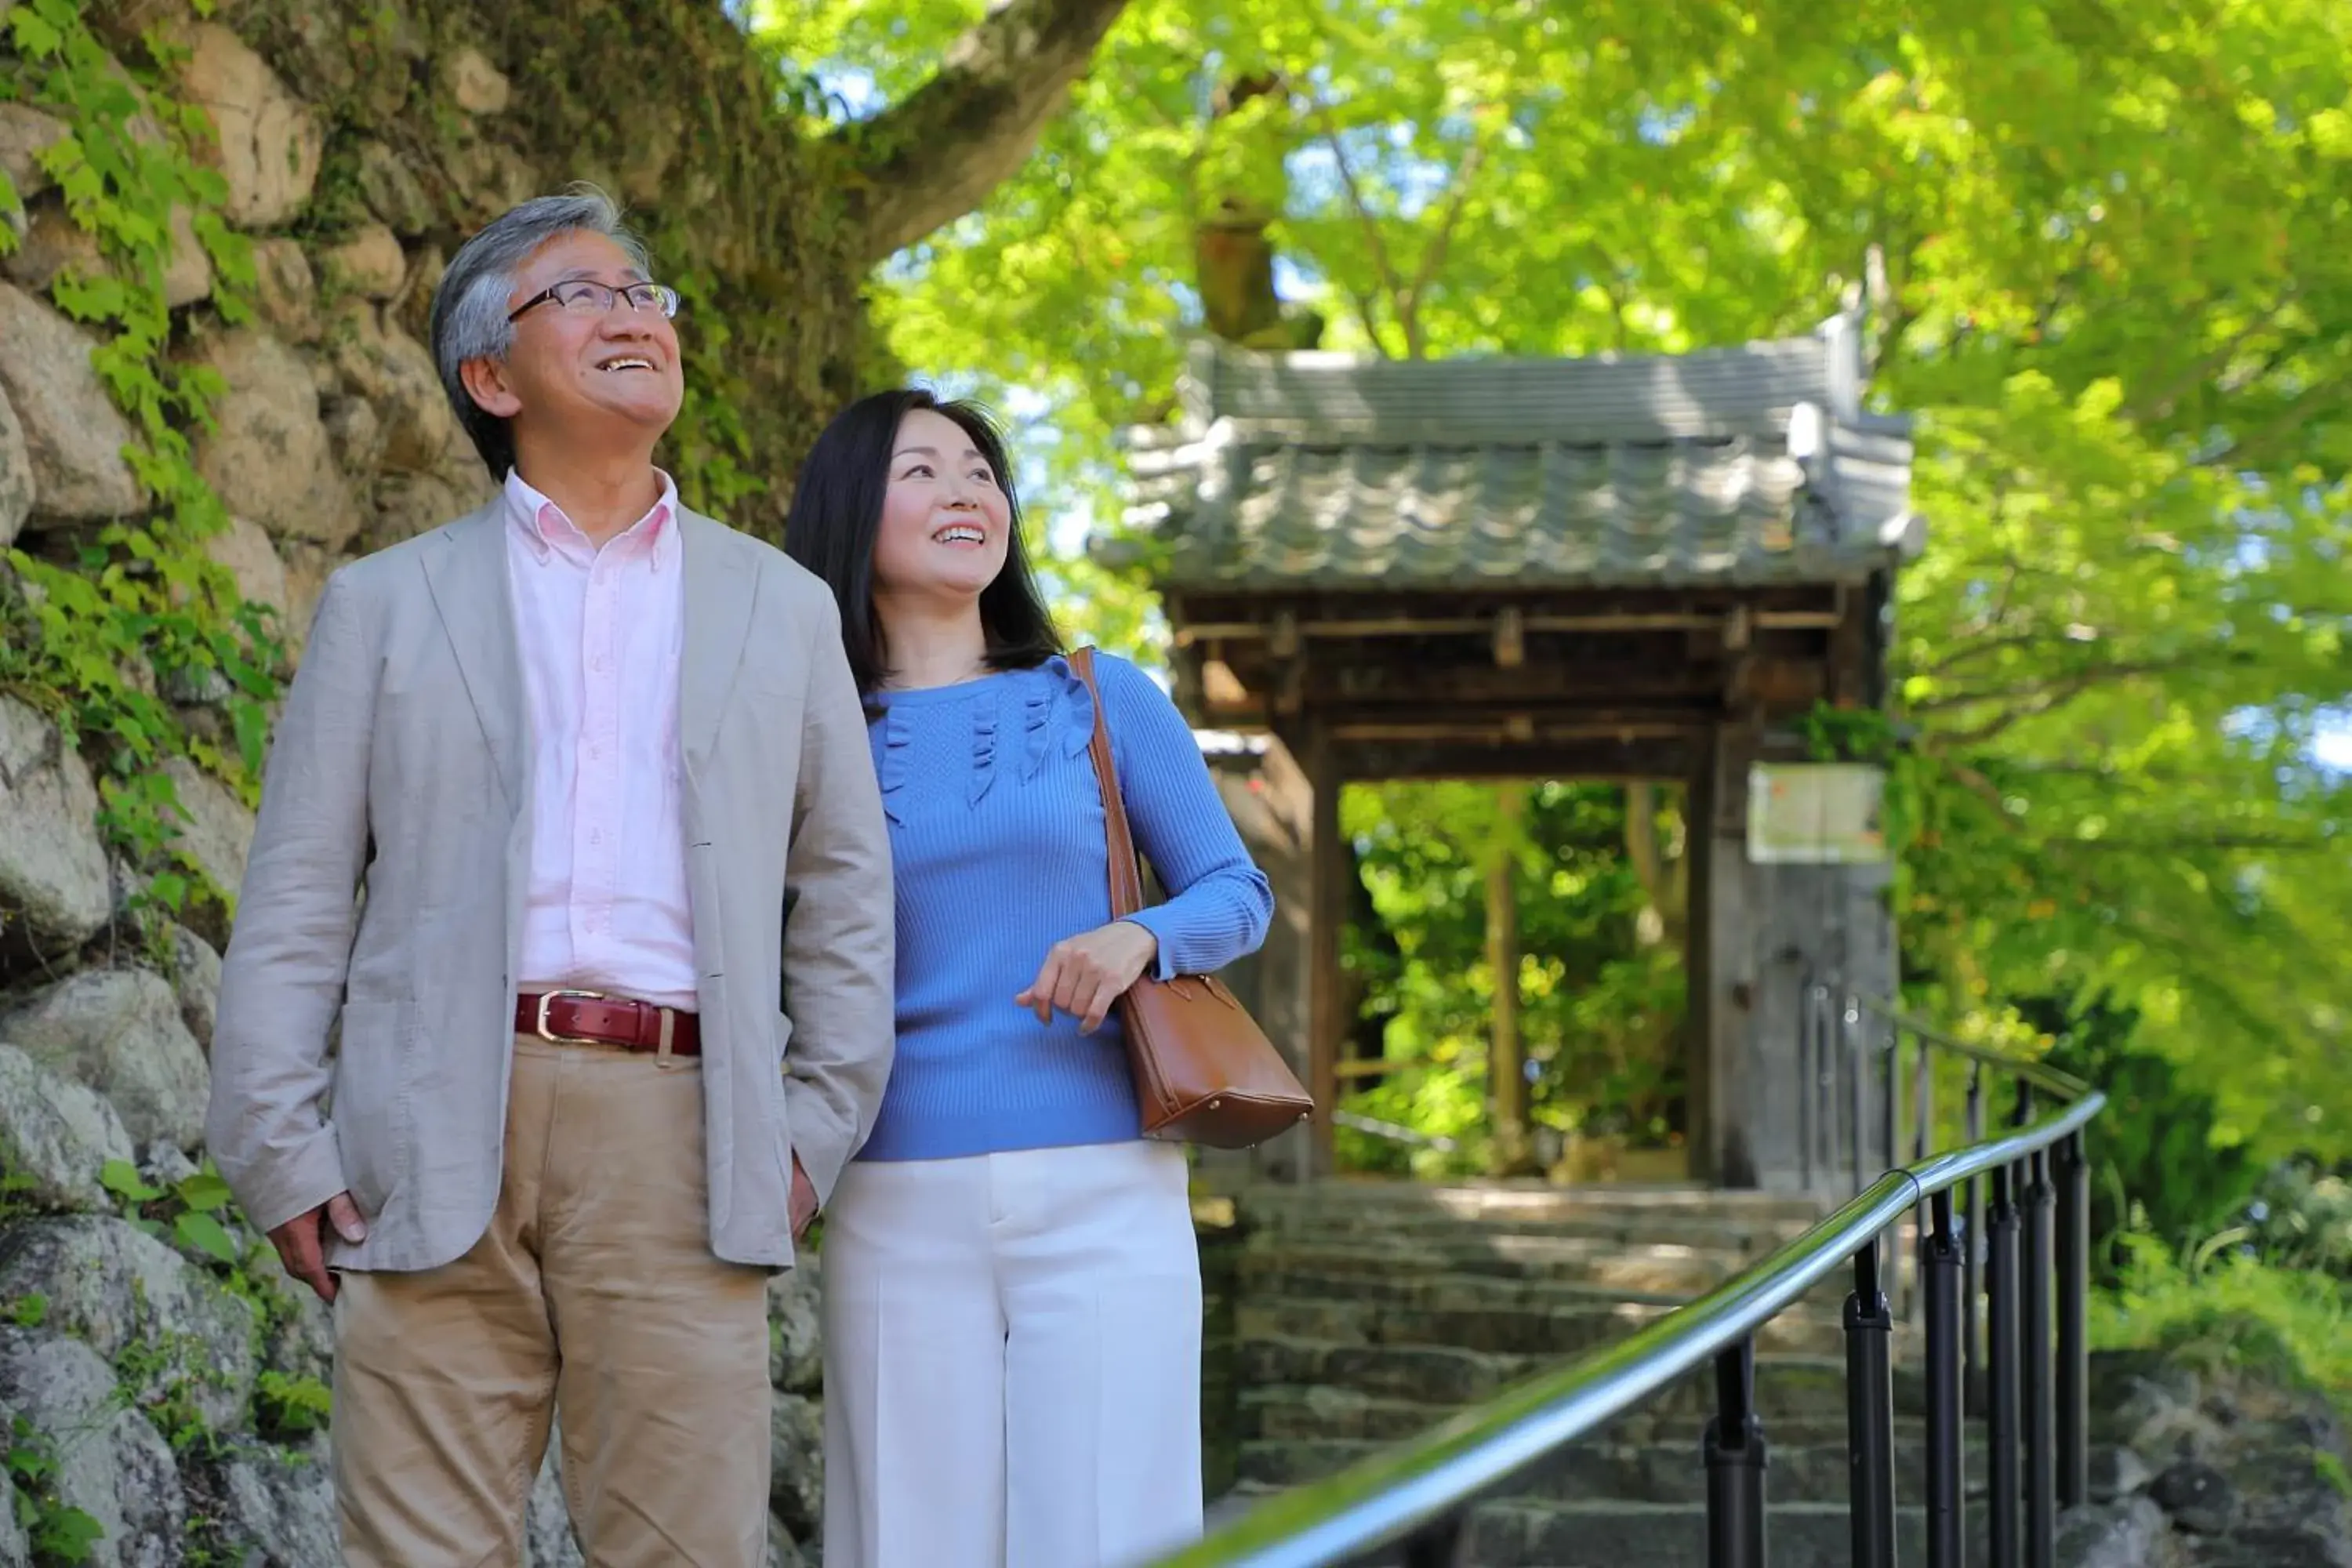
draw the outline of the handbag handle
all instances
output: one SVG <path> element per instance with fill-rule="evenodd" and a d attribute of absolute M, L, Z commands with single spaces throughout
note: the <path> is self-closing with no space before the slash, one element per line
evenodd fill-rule
<path fill-rule="evenodd" d="M 1106 706 L 1095 673 L 1093 647 L 1081 647 L 1066 656 L 1070 667 L 1088 689 L 1092 700 L 1092 729 L 1088 749 L 1105 809 L 1111 912 L 1114 922 L 1141 911 L 1144 905 L 1139 863 L 1117 776 L 1108 726 Z"/>

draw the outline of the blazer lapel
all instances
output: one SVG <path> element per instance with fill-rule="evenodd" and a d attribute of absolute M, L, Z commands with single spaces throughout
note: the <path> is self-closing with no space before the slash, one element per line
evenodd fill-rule
<path fill-rule="evenodd" d="M 422 556 L 425 576 L 510 808 L 519 808 L 524 797 L 523 754 L 526 742 L 520 672 L 509 586 L 502 499 L 445 528 Z"/>
<path fill-rule="evenodd" d="M 723 525 L 680 507 L 685 605 L 684 646 L 680 674 L 679 732 L 685 764 L 690 774 L 708 755 L 717 735 L 751 627 L 757 584 L 754 552 L 733 551 L 731 534 Z"/>

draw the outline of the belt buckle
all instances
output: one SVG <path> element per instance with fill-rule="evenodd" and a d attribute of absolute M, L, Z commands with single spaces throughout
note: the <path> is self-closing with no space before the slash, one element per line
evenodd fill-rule
<path fill-rule="evenodd" d="M 603 1043 L 589 1037 L 556 1034 L 551 1029 L 549 1019 L 551 1003 L 559 999 L 610 1001 L 606 994 L 585 990 L 566 988 L 543 993 L 539 997 L 536 1009 L 535 1032 L 543 1041 L 553 1044 L 590 1045 Z"/>

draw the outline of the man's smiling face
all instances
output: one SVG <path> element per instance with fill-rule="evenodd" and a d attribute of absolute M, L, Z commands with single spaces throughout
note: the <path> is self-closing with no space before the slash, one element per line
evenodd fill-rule
<path fill-rule="evenodd" d="M 492 377 L 511 400 L 511 408 L 486 406 L 526 425 L 580 431 L 611 425 L 657 436 L 676 419 L 683 399 L 682 372 L 675 326 L 658 309 L 636 309 L 617 297 L 609 310 L 569 309 L 552 300 L 541 300 L 513 321 L 513 344 Z M 515 310 L 555 285 L 583 279 L 617 289 L 647 280 L 622 248 L 603 235 L 573 231 L 541 247 L 516 273 L 507 308 Z"/>

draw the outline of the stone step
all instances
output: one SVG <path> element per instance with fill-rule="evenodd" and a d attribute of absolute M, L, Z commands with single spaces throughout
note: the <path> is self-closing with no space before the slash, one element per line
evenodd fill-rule
<path fill-rule="evenodd" d="M 1534 1466 L 1506 1490 L 1513 1497 L 1687 1504 L 1706 1501 L 1706 1478 L 1701 1444 L 1695 1433 L 1685 1442 L 1637 1445 L 1598 1439 L 1577 1442 Z M 1850 1474 L 1844 1433 L 1814 1426 L 1804 1442 L 1768 1439 L 1768 1497 L 1789 1503 L 1843 1501 L 1850 1492 Z M 1387 1445 L 1360 1441 L 1250 1442 L 1242 1447 L 1239 1479 L 1278 1489 L 1325 1478 L 1379 1452 Z M 1916 1502 L 1927 1462 L 1925 1431 L 1915 1426 L 1896 1436 L 1895 1458 L 1899 1499 Z M 1963 1472 L 1981 1486 L 1986 1449 L 1980 1430 L 1968 1437 Z"/>
<path fill-rule="evenodd" d="M 1543 1237 L 1591 1239 L 1619 1246 L 1652 1242 L 1676 1243 L 1750 1257 L 1760 1256 L 1801 1233 L 1811 1222 L 1695 1215 L 1582 1214 L 1558 1217 L 1502 1217 L 1465 1220 L 1444 1213 L 1416 1209 L 1394 1211 L 1369 1209 L 1331 1211 L 1320 1205 L 1301 1205 L 1286 1207 L 1249 1208 L 1242 1213 L 1245 1233 L 1254 1237 L 1281 1238 L 1297 1237 L 1420 1240 L 1468 1235 Z"/>
<path fill-rule="evenodd" d="M 1721 1216 L 1812 1224 L 1833 1206 L 1801 1195 L 1720 1190 L 1696 1184 L 1562 1186 L 1534 1183 L 1466 1182 L 1440 1184 L 1341 1177 L 1305 1185 L 1247 1184 L 1230 1194 L 1238 1210 L 1308 1208 L 1335 1215 L 1360 1211 L 1438 1213 L 1457 1220 L 1540 1219 L 1596 1215 Z"/>
<path fill-rule="evenodd" d="M 1387 1438 L 1410 1435 L 1555 1364 L 1551 1359 L 1509 1356 L 1437 1346 L 1368 1346 L 1262 1336 L 1235 1342 L 1234 1374 L 1241 1393 L 1242 1438 L 1312 1436 Z M 1843 1361 L 1819 1357 L 1764 1357 L 1756 1365 L 1756 1402 L 1769 1434 L 1777 1422 L 1842 1419 L 1847 1407 Z M 1645 1401 L 1639 1414 L 1654 1423 L 1706 1415 L 1714 1408 L 1712 1368 L 1702 1367 L 1667 1384 Z M 1903 1415 L 1917 1415 L 1922 1407 L 1920 1380 L 1911 1369 L 1895 1369 L 1895 1408 Z M 1360 1401 L 1402 1407 L 1370 1417 L 1359 1415 Z M 1303 1402 L 1297 1412 L 1285 1412 L 1283 1400 L 1321 1394 L 1323 1403 Z"/>
<path fill-rule="evenodd" d="M 1738 1255 L 1668 1243 L 1624 1245 L 1580 1237 L 1482 1236 L 1404 1243 L 1253 1237 L 1243 1244 L 1234 1263 L 1244 1287 L 1260 1287 L 1264 1274 L 1291 1269 L 1381 1277 L 1419 1274 L 1460 1274 L 1580 1282 L 1649 1296 L 1700 1293 L 1736 1272 L 1748 1260 Z"/>
<path fill-rule="evenodd" d="M 1706 1562 L 1705 1504 L 1579 1501 L 1509 1499 L 1479 1504 L 1473 1512 L 1461 1561 L 1465 1568 L 1690 1568 Z M 1772 1568 L 1848 1568 L 1852 1561 L 1851 1520 L 1843 1500 L 1767 1502 L 1766 1552 Z M 1916 1564 L 1926 1557 L 1926 1513 L 1921 1507 L 1897 1505 L 1896 1562 Z M 1213 1524 L 1230 1523 L 1276 1489 L 1247 1482 L 1219 1500 L 1208 1511 Z M 1986 1519 L 1981 1503 L 1964 1509 L 1964 1562 L 1968 1568 L 1984 1568 Z M 1360 1568 L 1405 1568 L 1402 1548 L 1363 1561 Z"/>
<path fill-rule="evenodd" d="M 1706 1527 L 1704 1505 L 1599 1501 L 1566 1502 L 1511 1500 L 1482 1505 L 1473 1514 L 1464 1554 L 1471 1568 L 1681 1568 L 1706 1561 Z M 1768 1503 L 1765 1552 L 1773 1568 L 1850 1568 L 1853 1549 L 1851 1519 L 1843 1501 Z M 1900 1507 L 1896 1516 L 1896 1561 L 1922 1563 L 1926 1555 L 1926 1513 L 1919 1507 Z M 1984 1563 L 1984 1531 L 1980 1508 L 1967 1510 L 1965 1562 L 1972 1565 Z"/>
<path fill-rule="evenodd" d="M 1236 1298 L 1241 1300 L 1327 1297 L 1429 1307 L 1474 1306 L 1494 1302 L 1538 1301 L 1560 1305 L 1575 1302 L 1603 1309 L 1622 1305 L 1670 1308 L 1686 1303 L 1696 1293 L 1687 1290 L 1642 1291 L 1589 1282 L 1502 1272 L 1453 1273 L 1406 1268 L 1386 1272 L 1367 1269 L 1349 1256 L 1335 1267 L 1327 1267 L 1321 1258 L 1265 1252 L 1236 1259 Z"/>
<path fill-rule="evenodd" d="M 1377 1345 L 1438 1345 L 1507 1354 L 1565 1358 L 1612 1342 L 1671 1311 L 1667 1305 L 1594 1300 L 1590 1294 L 1561 1295 L 1542 1284 L 1471 1278 L 1459 1279 L 1455 1289 L 1434 1300 L 1398 1301 L 1313 1292 L 1271 1296 L 1255 1292 L 1234 1308 L 1234 1333 L 1243 1337 L 1276 1336 Z M 1759 1333 L 1759 1351 L 1827 1356 L 1843 1353 L 1840 1321 L 1826 1311 L 1799 1310 L 1783 1314 Z M 1897 1324 L 1898 1354 L 1905 1326 Z"/>

